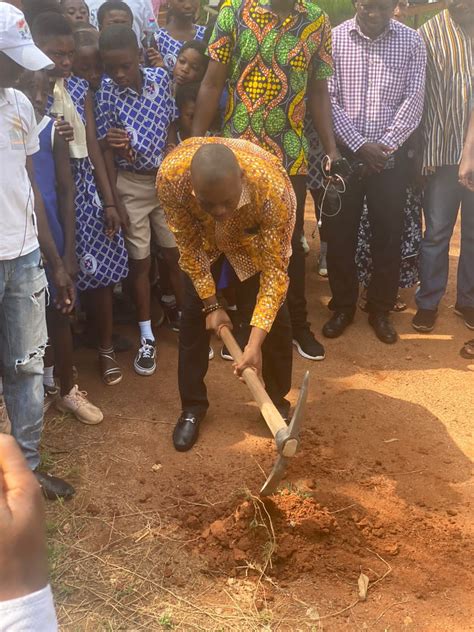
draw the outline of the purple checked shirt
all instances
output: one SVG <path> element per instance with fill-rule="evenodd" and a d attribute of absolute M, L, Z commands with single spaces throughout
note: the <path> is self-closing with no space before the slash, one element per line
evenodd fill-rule
<path fill-rule="evenodd" d="M 387 145 L 393 150 L 398 149 L 419 125 L 423 108 L 426 58 L 425 47 L 419 33 L 392 19 L 385 32 L 373 41 L 363 34 L 354 17 L 333 29 L 333 48 L 334 74 L 329 80 L 329 90 L 332 102 L 334 129 L 337 139 L 355 153 L 365 142 L 376 142 Z"/>

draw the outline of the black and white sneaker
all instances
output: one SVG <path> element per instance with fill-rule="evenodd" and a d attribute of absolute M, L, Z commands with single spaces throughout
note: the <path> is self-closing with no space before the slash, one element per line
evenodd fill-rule
<path fill-rule="evenodd" d="M 437 310 L 419 308 L 416 313 L 412 320 L 412 326 L 416 331 L 428 333 L 432 331 L 434 328 L 437 317 Z"/>
<path fill-rule="evenodd" d="M 134 361 L 134 368 L 137 374 L 145 376 L 152 375 L 156 370 L 156 342 L 153 340 L 141 338 L 141 346 L 138 351 Z"/>
<path fill-rule="evenodd" d="M 303 358 L 316 361 L 320 361 L 325 359 L 325 350 L 322 344 L 318 342 L 314 335 L 309 328 L 305 328 L 293 333 L 293 344 L 296 348 L 298 352 Z"/>

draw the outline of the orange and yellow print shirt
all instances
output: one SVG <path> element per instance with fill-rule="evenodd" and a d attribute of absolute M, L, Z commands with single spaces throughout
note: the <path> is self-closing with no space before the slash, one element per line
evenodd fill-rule
<path fill-rule="evenodd" d="M 308 78 L 325 79 L 332 75 L 331 30 L 329 20 L 323 11 L 312 0 L 296 0 L 292 14 L 282 21 L 272 10 L 270 0 L 224 0 L 208 48 L 208 54 L 211 59 L 229 66 L 228 75 L 229 95 L 223 129 L 223 136 L 249 140 L 268 150 L 280 159 L 289 175 L 305 175 L 307 171 L 307 155 L 308 147 L 304 132 Z"/>
<path fill-rule="evenodd" d="M 180 253 L 180 266 L 191 279 L 200 298 L 205 299 L 215 295 L 216 289 L 210 266 L 223 254 L 227 257 L 239 280 L 243 281 L 260 272 L 260 288 L 251 324 L 268 332 L 285 298 L 288 286 L 287 268 L 291 254 L 291 240 L 295 223 L 296 201 L 288 175 L 275 157 L 254 144 L 244 140 L 207 137 L 187 139 L 165 158 L 159 170 L 157 178 L 157 193 L 165 212 L 168 224 L 175 237 Z M 190 171 L 191 162 L 196 151 L 205 143 L 220 143 L 229 147 L 234 153 L 244 174 L 242 194 L 238 207 L 225 222 L 216 222 L 209 214 L 202 210 L 193 193 Z"/>

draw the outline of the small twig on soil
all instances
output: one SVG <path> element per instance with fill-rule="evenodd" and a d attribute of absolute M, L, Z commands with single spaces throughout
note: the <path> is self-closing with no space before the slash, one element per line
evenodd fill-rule
<path fill-rule="evenodd" d="M 358 603 L 360 603 L 359 599 L 358 599 L 352 603 L 344 608 L 338 611 L 324 615 L 320 616 L 318 620 L 324 620 L 329 618 L 333 618 L 342 614 L 350 610 L 355 607 Z"/>
<path fill-rule="evenodd" d="M 369 584 L 368 591 L 380 582 L 392 572 L 392 567 L 376 552 L 371 550 L 366 547 L 367 550 L 374 555 L 381 561 L 386 565 L 387 569 L 383 575 L 374 582 Z M 320 616 L 318 620 L 325 620 L 323 619 L 333 618 L 350 610 L 360 603 L 359 598 L 352 603 L 344 608 L 340 610 L 335 612 Z M 376 623 L 381 617 L 386 611 L 385 611 L 373 622 Z M 404 602 L 398 602 L 401 603 L 406 603 Z M 392 604 L 392 606 L 397 604 Z"/>
<path fill-rule="evenodd" d="M 357 506 L 357 503 L 354 503 L 350 505 L 337 510 L 328 512 L 328 513 L 332 515 L 335 514 L 345 511 L 353 507 Z"/>
<path fill-rule="evenodd" d="M 202 503 L 190 501 L 185 498 L 179 497 L 169 496 L 169 497 L 179 501 L 180 502 L 184 502 L 190 505 L 205 507 L 213 507 L 227 502 L 227 500 L 215 501 L 217 502 L 211 503 L 207 498 L 203 498 L 206 500 L 206 503 Z"/>
<path fill-rule="evenodd" d="M 148 419 L 141 417 L 134 417 L 124 416 L 120 414 L 116 415 L 112 415 L 111 417 L 119 418 L 121 420 L 133 421 L 150 423 L 156 425 L 156 424 L 169 425 L 173 425 L 173 422 L 171 422 L 160 420 L 156 420 Z"/>
<path fill-rule="evenodd" d="M 393 603 L 383 610 L 372 623 L 374 625 L 385 615 L 387 611 L 396 606 L 405 604 L 409 602 L 411 600 L 407 599 L 406 600 Z"/>
<path fill-rule="evenodd" d="M 370 549 L 366 547 L 366 551 L 367 550 L 374 555 L 381 561 L 386 565 L 387 569 L 385 573 L 379 578 L 375 581 L 371 583 L 370 583 L 368 588 L 369 590 L 379 583 L 392 572 L 392 568 L 389 563 L 376 552 L 371 550 Z"/>
<path fill-rule="evenodd" d="M 112 536 L 114 530 L 115 522 L 115 513 L 114 511 L 112 522 L 110 529 L 109 536 L 106 546 L 106 548 L 110 545 Z"/>
<path fill-rule="evenodd" d="M 265 471 L 257 460 L 252 454 L 251 456 L 252 460 L 254 460 L 256 464 L 262 473 L 265 479 L 266 480 L 268 476 L 267 475 Z"/>

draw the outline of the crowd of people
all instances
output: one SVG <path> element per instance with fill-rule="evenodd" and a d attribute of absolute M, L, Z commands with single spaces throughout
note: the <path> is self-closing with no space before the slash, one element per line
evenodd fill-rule
<path fill-rule="evenodd" d="M 399 339 L 390 314 L 407 308 L 398 295 L 399 288 L 417 285 L 414 330 L 431 333 L 447 283 L 450 239 L 461 212 L 461 238 L 455 311 L 474 330 L 474 157 L 473 76 L 474 6 L 472 0 L 446 0 L 446 7 L 416 31 L 404 24 L 404 5 L 394 0 L 354 0 L 355 16 L 332 29 L 326 14 L 312 0 L 222 0 L 214 25 L 198 25 L 199 0 L 168 0 L 165 24 L 158 26 L 155 6 L 148 0 L 15 0 L 0 3 L 0 417 L 0 432 L 12 433 L 46 498 L 70 498 L 75 492 L 69 483 L 41 469 L 39 449 L 44 414 L 51 405 L 87 424 L 100 424 L 104 412 L 81 391 L 74 356 L 78 343 L 96 349 L 103 387 L 113 387 L 124 379 L 117 353 L 136 344 L 133 366 L 139 376 L 152 376 L 157 368 L 156 326 L 164 317 L 178 335 L 181 412 L 172 437 L 177 451 L 192 449 L 209 406 L 204 378 L 214 354 L 209 334 L 232 328 L 244 354 L 233 366 L 238 378 L 249 367 L 261 374 L 269 395 L 284 419 L 289 417 L 293 345 L 305 360 L 324 360 L 325 348 L 312 332 L 306 301 L 304 211 L 308 189 L 313 197 L 320 239 L 317 271 L 330 281 L 332 314 L 321 331 L 326 338 L 340 337 L 354 320 L 358 304 L 368 315 L 368 323 L 381 343 L 393 344 Z M 1 441 L 0 460 L 6 503 L 17 475 L 37 502 L 15 446 Z M 0 601 L 39 591 L 45 609 L 51 608 L 43 560 L 19 593 L 1 586 Z M 114 333 L 115 322 L 135 321 L 137 343 Z M 461 349 L 462 357 L 474 358 L 474 339 Z M 153 322 L 152 307 L 157 299 L 161 317 Z M 223 359 L 233 360 L 225 346 L 219 351 Z M 5 611 L 13 622 L 20 609 Z M 52 625 L 51 612 L 44 614 L 47 627 Z"/>

